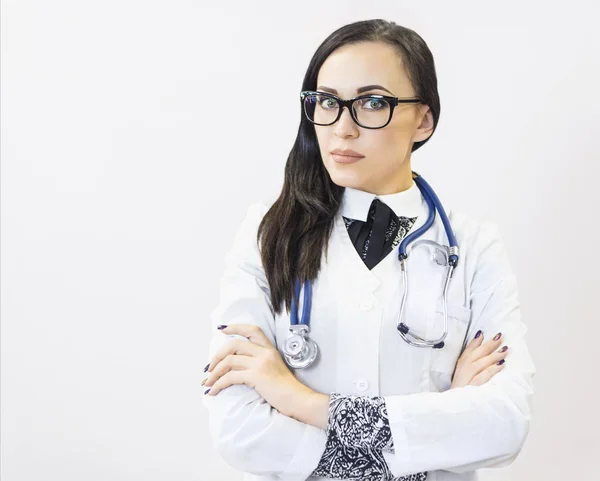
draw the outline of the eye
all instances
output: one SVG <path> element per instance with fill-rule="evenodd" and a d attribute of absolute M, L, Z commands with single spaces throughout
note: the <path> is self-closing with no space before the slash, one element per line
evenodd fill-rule
<path fill-rule="evenodd" d="M 361 108 L 365 108 L 367 110 L 380 110 L 386 108 L 387 104 L 386 100 L 374 98 L 367 98 L 365 99 L 361 99 L 359 103 Z"/>
<path fill-rule="evenodd" d="M 337 108 L 338 104 L 336 100 L 330 97 L 320 96 L 319 96 L 317 101 L 320 107 L 326 110 L 333 109 Z"/>

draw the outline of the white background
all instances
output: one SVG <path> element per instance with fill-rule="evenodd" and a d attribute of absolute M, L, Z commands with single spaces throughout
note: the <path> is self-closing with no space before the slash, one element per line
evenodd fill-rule
<path fill-rule="evenodd" d="M 597 480 L 597 456 L 600 451 L 598 403 L 598 297 L 600 260 L 597 209 L 599 205 L 600 115 L 600 8 L 598 2 L 452 1 L 218 2 L 105 0 L 101 1 L 2 1 L 1 288 L 1 347 L 2 481 L 238 480 L 242 477 L 214 453 L 201 400 L 210 331 L 208 315 L 215 305 L 226 252 L 250 202 L 274 200 L 282 186 L 284 165 L 297 132 L 300 112 L 299 91 L 309 60 L 320 43 L 336 28 L 360 19 L 385 18 L 418 31 L 435 56 L 441 102 L 440 125 L 431 140 L 412 156 L 412 166 L 435 188 L 442 202 L 481 220 L 488 219 L 500 224 L 516 272 L 530 349 L 536 363 L 534 420 L 521 456 L 508 468 L 481 470 L 481 480 Z"/>

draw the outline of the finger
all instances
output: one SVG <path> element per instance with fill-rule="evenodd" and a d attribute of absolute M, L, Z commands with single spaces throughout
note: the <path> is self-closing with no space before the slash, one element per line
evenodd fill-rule
<path fill-rule="evenodd" d="M 496 349 L 502 344 L 503 340 L 502 333 L 497 333 L 501 336 L 497 339 L 492 338 L 488 341 L 483 343 L 473 351 L 474 357 L 478 359 L 488 355 Z M 497 335 L 493 336 L 497 338 Z"/>
<path fill-rule="evenodd" d="M 504 352 L 500 352 L 503 350 L 497 350 L 473 363 L 474 374 L 478 374 L 479 373 L 491 365 L 495 364 L 499 361 L 506 358 L 508 354 L 508 348 Z"/>
<path fill-rule="evenodd" d="M 219 348 L 211 358 L 209 364 L 207 371 L 211 372 L 222 360 L 228 356 L 237 354 L 247 356 L 258 357 L 262 352 L 264 348 L 246 340 L 238 339 L 231 339 L 231 340 Z"/>
<path fill-rule="evenodd" d="M 209 374 L 205 383 L 204 384 L 207 388 L 213 386 L 216 381 L 228 372 L 232 370 L 245 370 L 252 367 L 252 361 L 257 358 L 249 356 L 241 355 L 229 355 L 219 362 Z"/>
<path fill-rule="evenodd" d="M 467 345 L 463 351 L 460 355 L 456 365 L 455 370 L 453 377 L 458 375 L 466 363 L 471 362 L 472 353 L 483 341 L 483 332 L 478 330 L 479 336 L 475 335 L 475 336 Z"/>
<path fill-rule="evenodd" d="M 464 371 L 467 379 L 472 379 L 490 366 L 495 364 L 499 361 L 507 356 L 507 352 L 501 352 L 497 351 L 478 360 L 473 360 L 468 358 L 462 363 L 460 367 L 457 365 L 455 377 Z"/>
<path fill-rule="evenodd" d="M 464 350 L 463 353 L 469 351 L 469 352 L 473 351 L 476 347 L 480 346 L 483 341 L 484 335 L 483 337 L 483 332 L 479 331 L 477 331 L 482 333 L 477 337 L 474 337 L 467 345 Z"/>
<path fill-rule="evenodd" d="M 245 374 L 249 371 L 242 370 L 238 371 L 236 370 L 232 370 L 227 373 L 216 382 L 210 389 L 206 394 L 210 396 L 215 396 L 222 390 L 232 385 L 237 384 L 245 384 L 246 375 Z"/>
<path fill-rule="evenodd" d="M 470 347 L 474 347 L 479 345 L 483 342 L 484 336 L 483 331 L 479 330 L 475 335 L 471 341 L 468 345 Z"/>
<path fill-rule="evenodd" d="M 506 363 L 501 364 L 503 365 L 494 364 L 490 366 L 474 377 L 468 385 L 473 385 L 477 386 L 485 383 L 491 379 L 495 374 L 504 369 Z"/>
<path fill-rule="evenodd" d="M 236 334 L 241 335 L 247 338 L 252 342 L 258 345 L 266 348 L 273 347 L 273 345 L 264 333 L 261 328 L 255 325 L 247 324 L 231 324 L 220 331 L 226 334 Z"/>

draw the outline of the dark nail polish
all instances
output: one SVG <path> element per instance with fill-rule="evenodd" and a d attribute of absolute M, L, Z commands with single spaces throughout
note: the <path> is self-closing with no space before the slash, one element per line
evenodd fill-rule
<path fill-rule="evenodd" d="M 508 346 L 504 346 L 499 352 L 501 353 L 505 352 L 508 348 Z"/>
<path fill-rule="evenodd" d="M 502 334 L 500 333 L 499 333 L 492 339 L 495 340 L 499 340 Z"/>
<path fill-rule="evenodd" d="M 482 333 L 482 331 L 480 330 L 478 330 L 475 336 L 475 338 L 478 338 Z"/>
<path fill-rule="evenodd" d="M 209 365 L 208 363 L 204 369 L 204 372 L 208 372 L 207 371 L 210 365 L 210 362 Z"/>
<path fill-rule="evenodd" d="M 221 330 L 227 327 L 227 325 L 221 325 L 217 326 L 217 329 Z"/>
<path fill-rule="evenodd" d="M 210 390 L 211 389 L 207 389 L 204 393 L 205 396 Z"/>
<path fill-rule="evenodd" d="M 498 362 L 496 363 L 499 365 L 500 365 L 504 364 L 505 360 L 503 359 Z"/>

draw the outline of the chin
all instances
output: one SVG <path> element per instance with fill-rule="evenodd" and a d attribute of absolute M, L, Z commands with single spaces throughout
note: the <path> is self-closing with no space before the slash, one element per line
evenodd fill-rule
<path fill-rule="evenodd" d="M 334 171 L 328 170 L 331 179 L 333 183 L 341 187 L 360 188 L 361 180 L 360 176 L 355 172 L 339 172 L 334 169 Z"/>

